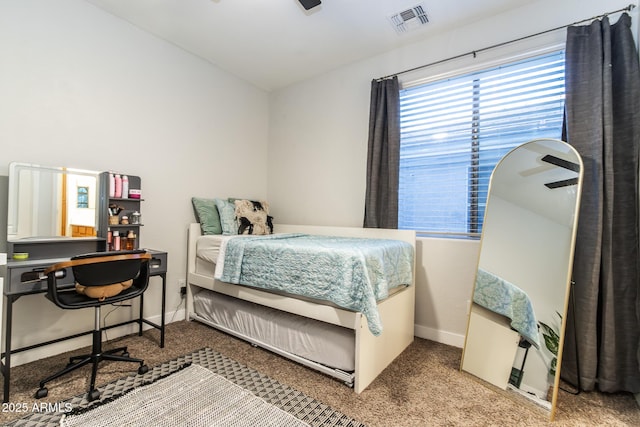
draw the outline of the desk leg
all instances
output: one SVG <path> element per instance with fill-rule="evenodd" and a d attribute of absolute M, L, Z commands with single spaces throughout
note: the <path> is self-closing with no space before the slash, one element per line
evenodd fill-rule
<path fill-rule="evenodd" d="M 2 366 L 2 373 L 4 378 L 3 401 L 5 403 L 9 402 L 10 390 L 10 379 L 11 357 L 11 347 L 12 325 L 12 307 L 14 300 L 14 296 L 5 296 L 5 306 L 4 319 L 5 331 L 4 329 L 5 336 L 4 363 Z"/>
<path fill-rule="evenodd" d="M 159 329 L 160 331 L 160 347 L 164 349 L 165 337 L 165 319 L 166 297 L 166 274 L 158 274 L 151 277 L 159 276 L 162 280 L 162 287 L 161 310 L 161 321 Z M 139 336 L 141 336 L 143 331 L 142 329 L 143 321 L 144 292 L 140 297 L 139 326 Z M 158 324 L 146 322 L 148 323 L 158 329 Z"/>
<path fill-rule="evenodd" d="M 160 347 L 164 349 L 165 333 L 165 317 L 166 295 L 166 274 L 161 274 L 162 282 L 162 299 L 161 316 L 160 343 Z"/>

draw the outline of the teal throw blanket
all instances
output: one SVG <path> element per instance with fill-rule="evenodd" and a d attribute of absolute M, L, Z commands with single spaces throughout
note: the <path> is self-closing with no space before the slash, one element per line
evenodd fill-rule
<path fill-rule="evenodd" d="M 510 326 L 537 348 L 540 348 L 540 344 L 537 321 L 532 303 L 529 297 L 522 289 L 490 272 L 479 268 L 477 273 L 476 284 L 474 294 L 474 302 L 494 312 L 507 317 L 511 320 Z"/>
<path fill-rule="evenodd" d="M 399 286 L 412 284 L 413 249 L 409 243 L 397 240 L 322 236 L 295 233 L 260 236 L 238 236 L 226 240 L 221 248 L 216 278 L 224 282 L 280 291 L 331 302 L 342 308 L 360 312 L 366 317 L 370 331 L 375 335 L 382 333 L 382 326 L 377 308 L 377 301 L 388 297 L 389 290 Z"/>

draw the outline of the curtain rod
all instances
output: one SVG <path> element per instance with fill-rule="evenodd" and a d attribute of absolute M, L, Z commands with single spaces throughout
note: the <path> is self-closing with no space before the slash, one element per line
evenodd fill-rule
<path fill-rule="evenodd" d="M 602 18 L 612 14 L 625 11 L 629 12 L 636 7 L 634 4 L 629 4 L 627 7 L 599 15 L 586 19 L 540 32 L 508 41 L 496 44 L 445 59 L 419 66 L 382 77 L 377 78 L 376 80 L 380 81 L 428 67 L 467 56 L 472 55 L 475 59 L 477 53 L 492 49 L 523 40 L 559 30 L 567 27 Z"/>

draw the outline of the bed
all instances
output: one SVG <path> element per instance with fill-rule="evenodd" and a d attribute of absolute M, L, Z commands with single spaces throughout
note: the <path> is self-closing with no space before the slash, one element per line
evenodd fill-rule
<path fill-rule="evenodd" d="M 200 224 L 191 223 L 188 230 L 188 255 L 187 318 L 206 324 L 331 376 L 354 388 L 356 393 L 360 393 L 413 341 L 415 292 L 413 281 L 414 274 L 415 232 L 407 230 L 367 229 L 358 228 L 290 225 L 275 225 L 273 239 L 278 240 L 280 235 L 304 236 L 340 236 L 348 238 L 364 238 L 399 241 L 411 251 L 409 282 L 380 293 L 376 290 L 373 308 L 366 302 L 367 298 L 357 298 L 364 301 L 361 309 L 356 305 L 345 308 L 342 301 L 334 302 L 325 300 L 323 294 L 293 295 L 288 288 L 268 289 L 261 287 L 259 275 L 254 275 L 256 284 L 236 284 L 223 281 L 230 278 L 222 274 L 220 265 L 225 258 L 224 271 L 228 270 L 228 252 L 232 246 L 221 238 L 202 236 Z M 371 268 L 367 268 L 367 275 L 371 275 Z M 218 257 L 221 249 L 224 258 Z M 298 272 L 309 270 L 301 267 Z"/>
<path fill-rule="evenodd" d="M 510 325 L 512 329 L 518 332 L 521 336 L 538 349 L 540 348 L 540 344 L 538 326 L 532 301 L 524 291 L 520 288 L 497 275 L 481 268 L 478 268 L 473 300 L 477 304 L 493 312 L 506 317 L 510 320 Z"/>

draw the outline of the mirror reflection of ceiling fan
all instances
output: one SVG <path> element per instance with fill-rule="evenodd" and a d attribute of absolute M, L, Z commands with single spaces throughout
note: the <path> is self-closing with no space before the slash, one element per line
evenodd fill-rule
<path fill-rule="evenodd" d="M 576 173 L 580 171 L 580 167 L 579 164 L 565 160 L 555 156 L 547 154 L 541 160 L 550 164 L 570 170 L 576 172 Z M 578 184 L 578 176 L 568 179 L 545 183 L 545 187 L 546 186 L 551 189 L 574 185 Z"/>
<path fill-rule="evenodd" d="M 527 149 L 538 152 L 543 155 L 538 160 L 541 164 L 538 166 L 520 172 L 520 175 L 524 177 L 533 175 L 555 169 L 557 167 L 559 167 L 578 173 L 580 169 L 579 164 L 567 160 L 552 154 L 548 154 L 549 148 L 540 146 L 540 147 L 533 145 Z M 576 185 L 578 181 L 577 176 L 572 178 L 560 180 L 543 184 L 547 187 L 551 189 L 559 188 L 567 186 Z M 560 156 L 563 153 L 557 152 Z M 539 150 L 534 149 L 539 147 Z"/>

